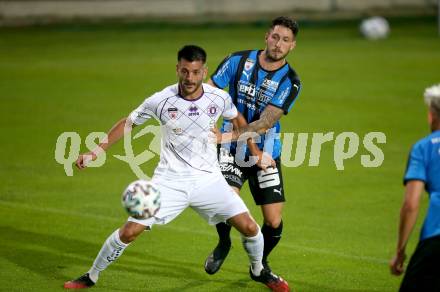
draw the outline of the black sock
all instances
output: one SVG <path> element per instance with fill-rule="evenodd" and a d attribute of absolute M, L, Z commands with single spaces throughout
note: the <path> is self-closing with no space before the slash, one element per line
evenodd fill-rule
<path fill-rule="evenodd" d="M 283 222 L 281 221 L 279 226 L 277 228 L 273 228 L 263 223 L 262 231 L 264 238 L 264 247 L 263 260 L 267 260 L 267 258 L 270 253 L 273 249 L 278 243 L 280 241 L 283 227 Z"/>
<path fill-rule="evenodd" d="M 231 227 L 229 224 L 222 222 L 216 225 L 217 232 L 219 236 L 219 243 L 227 245 L 231 245 L 231 241 L 230 236 Z"/>

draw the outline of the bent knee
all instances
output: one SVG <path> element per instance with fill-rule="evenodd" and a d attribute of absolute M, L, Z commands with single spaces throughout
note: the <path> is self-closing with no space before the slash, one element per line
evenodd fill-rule
<path fill-rule="evenodd" d="M 277 217 L 279 218 L 275 218 L 265 219 L 264 222 L 265 225 L 274 229 L 278 228 L 280 225 L 282 220 L 281 217 Z"/>
<path fill-rule="evenodd" d="M 121 241 L 125 243 L 129 243 L 135 240 L 137 237 L 144 229 L 142 229 L 137 226 L 125 225 L 124 227 L 119 230 L 119 236 Z"/>
<path fill-rule="evenodd" d="M 257 235 L 259 231 L 259 227 L 257 223 L 252 220 L 250 220 L 246 225 L 244 229 L 243 235 L 244 235 L 247 237 L 252 237 Z"/>
<path fill-rule="evenodd" d="M 130 230 L 121 230 L 119 234 L 120 240 L 125 243 L 129 243 L 135 240 L 137 236 L 138 235 L 134 232 Z"/>

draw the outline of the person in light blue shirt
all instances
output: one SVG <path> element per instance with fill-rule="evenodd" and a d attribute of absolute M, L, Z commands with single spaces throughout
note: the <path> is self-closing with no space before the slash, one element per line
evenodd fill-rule
<path fill-rule="evenodd" d="M 400 292 L 414 291 L 433 292 L 440 292 L 440 84 L 425 89 L 425 100 L 429 108 L 428 119 L 432 133 L 419 141 L 413 146 L 410 153 L 404 178 L 404 183 L 406 188 L 404 201 L 400 213 L 400 221 L 396 253 L 390 263 L 391 274 L 400 275 L 404 272 L 405 251 L 407 243 L 417 218 L 421 199 L 424 189 L 429 193 L 429 206 L 420 235 L 420 240 L 416 249 L 410 260 L 400 287 Z"/>

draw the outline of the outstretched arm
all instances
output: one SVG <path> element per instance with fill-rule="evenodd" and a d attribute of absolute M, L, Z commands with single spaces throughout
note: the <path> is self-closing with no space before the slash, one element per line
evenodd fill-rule
<path fill-rule="evenodd" d="M 406 256 L 405 251 L 407 243 L 417 219 L 420 204 L 420 200 L 423 193 L 424 186 L 424 182 L 419 180 L 411 180 L 406 185 L 405 198 L 401 208 L 400 215 L 400 220 L 396 253 L 390 262 L 390 269 L 392 274 L 397 275 L 401 275 L 404 271 L 404 267 L 403 267 Z"/>
<path fill-rule="evenodd" d="M 127 133 L 131 131 L 134 125 L 129 118 L 124 118 L 119 121 L 111 128 L 107 134 L 107 138 L 104 142 L 99 144 L 95 149 L 89 152 L 80 155 L 76 161 L 76 165 L 80 170 L 86 167 L 88 162 L 96 159 L 99 154 L 106 151 L 109 147 L 119 140 Z"/>

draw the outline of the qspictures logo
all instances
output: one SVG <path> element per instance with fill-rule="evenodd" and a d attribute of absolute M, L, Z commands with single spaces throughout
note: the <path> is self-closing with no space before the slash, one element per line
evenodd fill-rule
<path fill-rule="evenodd" d="M 333 165 L 337 171 L 345 171 L 345 161 L 357 159 L 364 168 L 378 168 L 384 163 L 385 156 L 381 146 L 386 143 L 386 135 L 382 132 L 369 132 L 362 136 L 354 132 L 300 133 L 275 133 L 275 129 L 270 129 L 265 135 L 263 152 L 270 153 L 281 143 L 281 163 L 284 167 L 291 168 L 303 166 L 316 167 L 321 165 L 321 155 L 324 147 L 333 149 Z M 150 179 L 147 174 L 143 171 L 142 166 L 152 159 L 159 156 L 161 147 L 165 147 L 162 140 L 162 132 L 167 125 L 147 125 L 133 136 L 131 131 L 126 134 L 123 139 L 125 153 L 121 155 L 114 154 L 113 157 L 127 163 L 134 174 L 139 178 Z M 74 176 L 73 167 L 80 154 L 80 149 L 83 142 L 89 151 L 96 149 L 100 143 L 107 143 L 107 135 L 103 132 L 93 132 L 86 136 L 84 141 L 77 132 L 64 132 L 58 136 L 55 149 L 55 160 L 62 165 L 67 176 Z M 151 133 L 153 137 L 142 153 L 135 153 L 133 148 L 132 141 Z M 238 139 L 236 153 L 244 153 L 248 138 L 253 137 L 255 142 L 259 143 L 260 136 L 255 133 L 245 133 Z M 247 156 L 236 154 L 235 160 L 239 166 L 248 167 L 256 164 L 258 158 L 253 156 L 245 158 Z M 108 155 L 102 151 L 94 161 L 90 160 L 86 167 L 100 167 L 104 165 Z M 191 143 L 198 149 L 205 149 L 207 143 L 217 143 L 214 141 L 194 137 Z M 212 167 L 219 167 L 217 161 L 212 163 Z M 360 157 L 356 158 L 359 151 L 363 153 Z"/>

